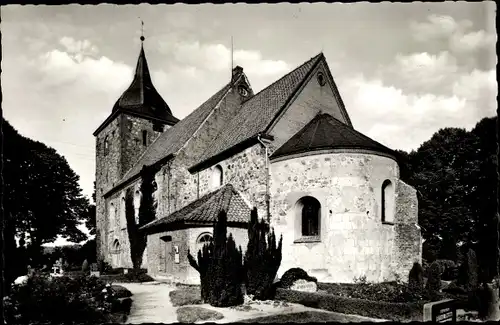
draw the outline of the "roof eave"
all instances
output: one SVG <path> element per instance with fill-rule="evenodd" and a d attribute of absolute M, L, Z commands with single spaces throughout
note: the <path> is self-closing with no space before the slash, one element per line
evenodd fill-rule
<path fill-rule="evenodd" d="M 372 148 L 368 148 L 361 146 L 326 146 L 310 149 L 298 150 L 276 155 L 276 153 L 270 156 L 271 161 L 275 162 L 288 159 L 292 159 L 304 156 L 325 153 L 333 153 L 350 152 L 348 151 L 357 152 L 355 151 L 366 153 L 378 155 L 390 158 L 397 161 L 397 157 L 391 149 L 384 150 Z"/>
<path fill-rule="evenodd" d="M 104 198 L 108 197 L 112 194 L 127 186 L 134 181 L 140 177 L 141 172 L 139 172 L 129 177 L 123 182 L 115 186 L 104 194 Z M 155 163 L 151 165 L 151 167 L 156 168 L 160 168 L 167 162 L 175 157 L 175 155 L 173 154 L 169 154 Z"/>
<path fill-rule="evenodd" d="M 260 138 L 267 141 L 274 141 L 274 136 L 267 134 L 259 134 L 261 133 L 255 135 L 220 153 L 192 166 L 187 170 L 192 174 L 203 170 L 246 149 L 260 142 L 258 140 L 260 136 Z"/>
<path fill-rule="evenodd" d="M 144 114 L 130 110 L 119 108 L 111 113 L 105 121 L 94 131 L 93 135 L 96 136 L 100 132 L 117 116 L 122 113 L 125 114 L 150 120 L 154 122 L 157 122 L 172 126 L 172 125 L 176 124 L 179 120 L 172 115 L 173 119 L 167 120 L 154 117 Z"/>

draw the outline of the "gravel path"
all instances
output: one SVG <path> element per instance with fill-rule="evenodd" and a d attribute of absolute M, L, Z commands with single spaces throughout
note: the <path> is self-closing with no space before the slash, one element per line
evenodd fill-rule
<path fill-rule="evenodd" d="M 176 313 L 177 307 L 172 306 L 169 295 L 170 292 L 177 289 L 172 285 L 155 282 L 148 282 L 144 283 L 115 283 L 123 286 L 132 292 L 132 304 L 130 314 L 127 320 L 126 324 L 157 323 L 168 323 L 177 322 L 177 315 Z"/>

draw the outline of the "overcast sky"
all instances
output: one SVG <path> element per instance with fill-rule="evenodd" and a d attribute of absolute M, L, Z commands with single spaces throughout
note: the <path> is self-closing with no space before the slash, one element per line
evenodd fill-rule
<path fill-rule="evenodd" d="M 495 4 L 466 2 L 426 3 L 416 2 L 400 4 L 386 3 L 323 4 L 233 5 L 178 5 L 16 6 L 1 7 L 3 116 L 23 135 L 42 142 L 54 148 L 67 159 L 70 165 L 79 176 L 83 194 L 91 196 L 95 175 L 95 140 L 92 134 L 110 113 L 115 102 L 131 81 L 140 47 L 140 17 L 145 23 L 145 49 L 155 86 L 178 118 L 183 118 L 227 82 L 230 76 L 230 38 L 234 36 L 234 62 L 243 67 L 255 91 L 260 90 L 306 60 L 323 51 L 355 128 L 392 149 L 414 150 L 439 129 L 445 127 L 472 127 L 483 117 L 495 115 L 497 87 L 495 70 L 496 60 Z"/>

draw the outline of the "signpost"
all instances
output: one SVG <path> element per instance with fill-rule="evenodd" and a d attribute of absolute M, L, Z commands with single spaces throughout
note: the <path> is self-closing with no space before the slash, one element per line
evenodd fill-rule
<path fill-rule="evenodd" d="M 442 322 L 456 322 L 457 317 L 456 306 L 455 300 L 451 299 L 448 299 L 439 301 L 435 302 L 424 304 L 424 313 L 423 322 L 429 321 L 441 323 Z"/>

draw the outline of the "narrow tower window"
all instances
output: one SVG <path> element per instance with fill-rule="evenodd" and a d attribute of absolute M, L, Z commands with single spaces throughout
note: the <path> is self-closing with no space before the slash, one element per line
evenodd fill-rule
<path fill-rule="evenodd" d="M 109 151 L 109 140 L 107 135 L 104 140 L 104 154 L 105 156 L 108 155 Z"/>
<path fill-rule="evenodd" d="M 143 146 L 147 146 L 147 134 L 148 136 L 147 132 L 148 134 L 147 130 L 143 130 L 142 133 L 142 140 Z"/>

